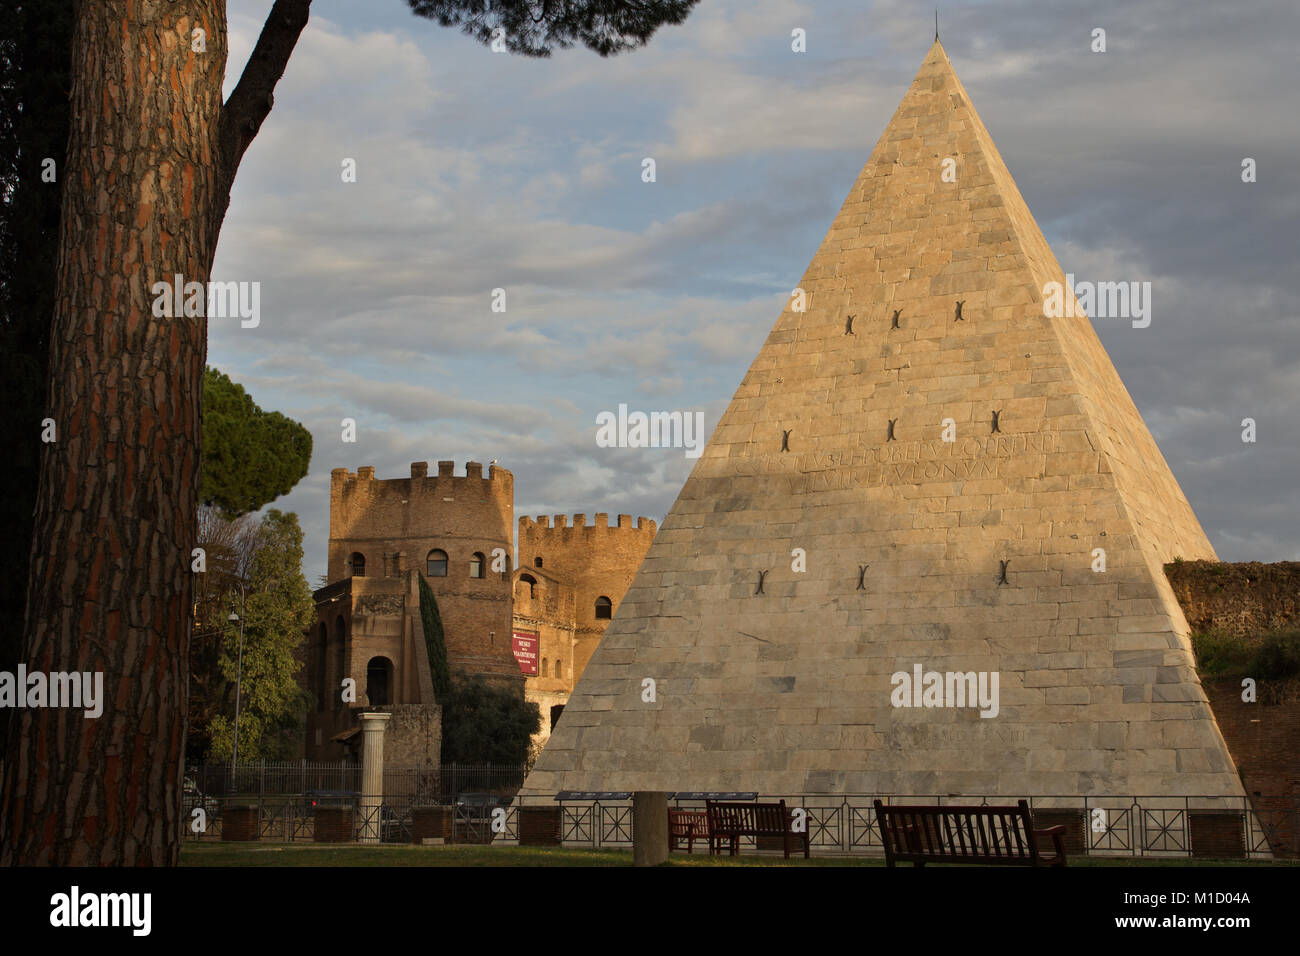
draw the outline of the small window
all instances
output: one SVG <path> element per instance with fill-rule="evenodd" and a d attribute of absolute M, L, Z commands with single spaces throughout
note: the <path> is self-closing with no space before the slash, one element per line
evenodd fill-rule
<path fill-rule="evenodd" d="M 595 605 L 595 617 L 598 619 L 608 619 L 612 618 L 612 602 L 608 597 L 602 596 L 597 598 Z"/>
<path fill-rule="evenodd" d="M 543 657 L 541 667 L 540 676 L 544 677 L 548 676 L 549 663 L 547 658 Z"/>
<path fill-rule="evenodd" d="M 477 552 L 471 557 L 470 564 L 470 578 L 484 578 L 485 559 L 483 554 Z"/>
<path fill-rule="evenodd" d="M 563 678 L 563 666 L 561 660 L 557 659 L 554 663 L 554 676 L 557 678 Z"/>
<path fill-rule="evenodd" d="M 428 577 L 447 577 L 448 557 L 446 552 L 435 548 L 428 553 L 426 561 L 426 573 Z"/>
<path fill-rule="evenodd" d="M 364 555 L 358 552 L 354 552 L 350 557 L 348 562 L 351 568 L 351 576 L 356 577 L 366 577 L 366 563 Z"/>
<path fill-rule="evenodd" d="M 534 566 L 539 569 L 543 567 L 543 558 L 539 556 L 534 558 Z"/>

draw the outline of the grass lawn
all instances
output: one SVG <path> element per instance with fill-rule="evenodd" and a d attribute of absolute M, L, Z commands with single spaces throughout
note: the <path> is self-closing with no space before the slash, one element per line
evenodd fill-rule
<path fill-rule="evenodd" d="M 280 866 L 334 867 L 401 866 L 570 866 L 632 866 L 632 851 L 573 848 L 536 848 L 476 846 L 333 845 L 309 843 L 185 843 L 181 853 L 182 867 Z M 786 861 L 779 856 L 749 854 L 736 857 L 711 857 L 706 853 L 692 855 L 673 853 L 668 866 L 811 866 L 815 867 L 884 866 L 883 857 L 818 857 Z M 1218 861 L 1177 858 L 1144 859 L 1124 858 L 1070 857 L 1070 867 L 1111 867 L 1300 866 L 1300 861 Z"/>

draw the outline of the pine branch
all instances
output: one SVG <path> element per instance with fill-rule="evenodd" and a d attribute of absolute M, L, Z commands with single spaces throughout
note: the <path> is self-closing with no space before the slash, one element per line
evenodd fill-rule
<path fill-rule="evenodd" d="M 230 192 L 239 165 L 246 150 L 256 136 L 273 105 L 273 92 L 309 19 L 311 0 L 275 0 L 253 51 L 236 86 L 222 107 L 220 116 L 218 178 L 211 220 L 215 232 L 219 230 L 229 204 Z"/>

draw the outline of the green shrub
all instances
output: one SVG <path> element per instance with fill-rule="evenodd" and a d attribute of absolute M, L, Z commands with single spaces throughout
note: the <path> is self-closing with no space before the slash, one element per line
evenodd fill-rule
<path fill-rule="evenodd" d="M 450 694 L 451 685 L 443 626 L 437 606 L 435 597 L 425 577 L 417 572 L 422 630 L 424 634 L 427 655 L 435 699 L 441 703 Z"/>
<path fill-rule="evenodd" d="M 1218 629 L 1192 634 L 1192 642 L 1199 674 L 1203 677 L 1251 677 L 1257 680 L 1283 680 L 1300 675 L 1300 628 L 1278 630 L 1250 637 L 1236 637 Z"/>
<path fill-rule="evenodd" d="M 1255 649 L 1250 642 L 1216 629 L 1192 635 L 1192 644 L 1200 676 L 1211 677 L 1246 676 Z"/>
<path fill-rule="evenodd" d="M 1248 675 L 1258 679 L 1277 680 L 1289 678 L 1300 674 L 1300 630 L 1283 630 L 1267 634 L 1260 643 L 1250 663 L 1252 673 Z"/>
<path fill-rule="evenodd" d="M 541 717 L 537 703 L 525 701 L 520 692 L 488 683 L 483 679 L 458 672 L 452 682 L 450 694 L 443 700 L 441 759 L 443 763 L 487 763 L 507 765 L 523 765 L 528 757 L 531 736 L 541 729 Z"/>

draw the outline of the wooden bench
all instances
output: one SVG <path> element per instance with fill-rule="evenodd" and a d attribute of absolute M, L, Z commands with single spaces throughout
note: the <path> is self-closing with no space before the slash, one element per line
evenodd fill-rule
<path fill-rule="evenodd" d="M 781 838 L 785 857 L 789 859 L 792 842 L 802 841 L 804 858 L 809 858 L 810 852 L 808 832 L 796 833 L 792 831 L 793 815 L 783 801 L 776 803 L 739 803 L 706 801 L 706 812 L 711 853 L 720 853 L 723 840 L 729 841 L 730 855 L 738 855 L 739 839 L 743 836 Z"/>
<path fill-rule="evenodd" d="M 919 867 L 928 862 L 1034 866 L 1066 866 L 1066 858 L 1063 841 L 1064 825 L 1035 830 L 1028 802 L 1020 799 L 1017 806 L 968 806 L 886 805 L 875 799 L 874 804 L 885 851 L 887 866 L 892 867 L 898 862 L 910 862 Z M 1049 837 L 1054 848 L 1049 851 L 1042 845 Z"/>
<path fill-rule="evenodd" d="M 669 847 L 670 851 L 680 848 L 681 842 L 685 841 L 689 853 L 693 853 L 693 844 L 696 839 L 708 842 L 708 824 L 706 811 L 670 808 L 668 812 L 669 830 Z"/>

